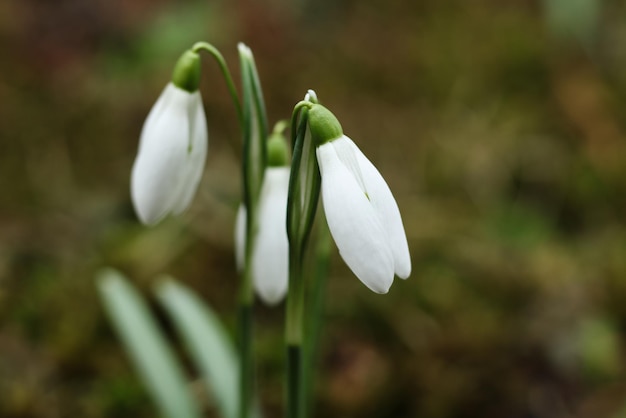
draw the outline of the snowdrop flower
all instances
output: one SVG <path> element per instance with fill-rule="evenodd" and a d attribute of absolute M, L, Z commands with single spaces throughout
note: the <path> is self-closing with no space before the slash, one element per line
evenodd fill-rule
<path fill-rule="evenodd" d="M 138 153 L 133 166 L 131 180 L 131 194 L 134 207 L 139 218 L 144 224 L 151 225 L 155 224 L 170 214 L 180 214 L 188 207 L 195 193 L 202 175 L 208 147 L 208 135 L 205 115 L 198 86 L 200 73 L 200 62 L 198 54 L 188 50 L 178 61 L 171 81 L 165 88 L 146 119 L 141 133 Z"/>
<path fill-rule="evenodd" d="M 318 104 L 313 104 L 309 111 L 309 127 L 317 148 L 316 153 L 322 181 L 321 188 L 324 209 L 330 231 L 343 259 L 353 272 L 368 288 L 377 293 L 387 293 L 394 279 L 394 274 L 403 279 L 407 278 L 412 270 L 407 240 L 398 206 L 387 184 L 377 169 L 365 156 L 351 139 L 344 135 L 340 123 L 329 110 Z"/>
<path fill-rule="evenodd" d="M 290 172 L 288 161 L 287 145 L 281 134 L 273 134 L 268 141 L 268 166 L 265 171 L 258 204 L 258 228 L 252 258 L 252 277 L 255 289 L 262 301 L 269 305 L 274 305 L 280 302 L 286 295 L 288 285 L 289 247 L 286 229 L 287 204 Z M 238 269 L 243 271 L 245 257 L 246 209 L 242 204 L 237 213 L 235 232 L 235 253 Z"/>

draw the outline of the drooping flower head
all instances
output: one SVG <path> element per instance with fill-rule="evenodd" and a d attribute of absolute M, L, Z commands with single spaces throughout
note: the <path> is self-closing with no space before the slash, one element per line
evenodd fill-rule
<path fill-rule="evenodd" d="M 267 305 L 275 305 L 283 299 L 287 292 L 288 282 L 289 252 L 286 228 L 286 217 L 290 170 L 287 144 L 282 134 L 275 133 L 270 136 L 267 145 L 267 165 L 265 172 L 258 205 L 258 226 L 252 258 L 252 278 L 256 292 Z M 236 259 L 239 270 L 243 270 L 245 252 L 246 208 L 241 204 L 237 216 L 235 229 Z"/>
<path fill-rule="evenodd" d="M 198 86 L 200 74 L 200 59 L 197 53 L 190 50 L 183 54 L 176 65 L 171 82 L 165 88 L 146 119 L 141 133 L 138 153 L 133 166 L 131 178 L 131 196 L 135 210 L 142 223 L 153 226 L 169 214 L 179 214 L 187 208 L 194 196 L 203 172 L 208 146 L 208 135 L 205 115 Z"/>
<path fill-rule="evenodd" d="M 392 283 L 395 275 L 404 279 L 410 275 L 411 263 L 407 240 L 398 206 L 387 184 L 379 172 L 350 138 L 344 135 L 340 123 L 329 110 L 318 104 L 312 104 L 309 110 L 309 125 L 311 134 L 316 146 L 316 154 L 322 181 L 321 190 L 324 209 L 330 231 L 343 259 L 358 278 L 373 291 L 379 293 L 387 293 Z"/>

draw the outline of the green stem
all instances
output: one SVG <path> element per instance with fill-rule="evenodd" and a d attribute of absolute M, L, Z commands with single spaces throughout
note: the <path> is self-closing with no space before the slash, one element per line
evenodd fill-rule
<path fill-rule="evenodd" d="M 310 304 L 306 319 L 306 330 L 304 342 L 303 377 L 305 400 L 305 404 L 307 411 L 311 411 L 313 403 L 312 388 L 316 375 L 314 366 L 318 355 L 318 349 L 324 314 L 326 287 L 328 276 L 331 248 L 332 248 L 330 234 L 326 223 L 324 219 L 320 219 L 317 228 L 316 246 L 315 250 L 313 272 L 308 280 L 310 292 Z"/>
<path fill-rule="evenodd" d="M 239 410 L 239 418 L 246 418 L 250 416 L 252 393 L 253 395 L 253 361 L 252 338 L 253 331 L 252 310 L 252 304 L 240 303 L 239 308 L 238 328 L 239 336 L 240 379 L 239 384 L 240 399 Z"/>
<path fill-rule="evenodd" d="M 287 357 L 287 418 L 305 418 L 305 401 L 303 379 L 303 368 L 302 357 L 303 343 L 304 284 L 302 274 L 302 254 L 297 251 L 293 251 L 293 246 L 290 250 L 289 283 L 287 302 L 286 325 Z"/>
<path fill-rule="evenodd" d="M 239 357 L 240 365 L 239 388 L 240 399 L 239 410 L 239 418 L 249 418 L 251 411 L 254 392 L 254 372 L 253 349 L 253 320 L 252 316 L 254 297 L 252 274 L 252 256 L 254 248 L 254 237 L 256 229 L 256 223 L 250 217 L 250 210 L 247 210 L 247 221 L 245 248 L 245 260 L 239 292 L 239 322 L 238 326 L 239 338 Z"/>
<path fill-rule="evenodd" d="M 300 254 L 294 254 L 292 250 L 289 262 L 289 283 L 287 303 L 286 332 L 287 345 L 301 345 L 303 341 L 303 331 L 302 326 L 303 322 L 304 294 L 304 282 L 302 276 L 302 263 Z"/>
<path fill-rule="evenodd" d="M 245 263 L 240 292 L 240 304 L 242 312 L 247 308 L 251 312 L 254 299 L 252 268 L 252 262 L 258 225 L 258 209 L 259 197 L 264 175 L 267 157 L 266 145 L 268 134 L 267 119 L 262 91 L 255 64 L 250 49 L 241 43 L 239 47 L 242 82 L 242 92 L 241 125 L 243 133 L 243 162 L 242 166 L 243 184 L 243 203 L 246 208 L 246 224 Z M 254 370 L 252 342 L 252 319 L 248 317 L 248 324 L 241 323 L 245 327 L 242 331 L 241 368 L 240 418 L 248 417 L 252 406 L 254 395 Z"/>
<path fill-rule="evenodd" d="M 287 407 L 286 418 L 301 418 L 305 416 L 304 411 L 305 402 L 302 396 L 302 387 L 301 383 L 302 379 L 302 345 L 287 345 Z"/>
<path fill-rule="evenodd" d="M 192 50 L 197 53 L 201 50 L 203 50 L 211 54 L 217 62 L 224 77 L 228 89 L 236 109 L 240 123 L 243 123 L 243 118 L 242 109 L 234 83 L 225 60 L 221 53 L 212 45 L 206 42 L 198 42 L 193 45 Z"/>
<path fill-rule="evenodd" d="M 287 418 L 306 418 L 306 401 L 305 366 L 304 361 L 306 352 L 304 345 L 305 324 L 304 315 L 305 283 L 303 273 L 303 262 L 309 235 L 312 226 L 319 193 L 319 174 L 312 141 L 306 140 L 308 109 L 314 104 L 307 100 L 296 103 L 291 120 L 291 140 L 293 153 L 287 210 L 287 232 L 289 240 L 289 282 L 286 312 L 287 376 Z"/>

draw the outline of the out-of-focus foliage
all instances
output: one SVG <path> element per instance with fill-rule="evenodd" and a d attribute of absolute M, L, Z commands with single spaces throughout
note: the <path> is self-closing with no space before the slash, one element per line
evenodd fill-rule
<path fill-rule="evenodd" d="M 591 41 L 596 33 L 597 28 L 599 21 L 602 1 L 598 0 L 544 0 L 545 6 L 545 13 L 548 24 L 554 35 L 565 39 L 569 39 L 586 43 Z"/>
<path fill-rule="evenodd" d="M 146 388 L 152 396 L 154 403 L 158 405 L 159 415 L 166 417 L 197 418 L 201 416 L 198 404 L 188 389 L 188 385 L 182 369 L 154 320 L 149 309 L 141 296 L 133 286 L 128 283 L 127 279 L 118 272 L 112 269 L 106 269 L 98 273 L 97 281 L 103 303 L 114 328 L 133 363 Z"/>
<path fill-rule="evenodd" d="M 224 329 L 222 324 L 211 309 L 199 299 L 197 295 L 167 276 L 156 290 L 160 301 L 170 315 L 194 362 L 196 368 L 202 372 L 202 383 L 212 400 L 221 417 L 228 418 L 237 417 L 238 409 L 240 404 L 239 385 L 239 370 L 235 347 L 232 343 L 231 337 Z"/>
<path fill-rule="evenodd" d="M 172 273 L 201 294 L 232 325 L 237 281 L 232 250 L 232 228 L 240 191 L 238 157 L 229 143 L 239 139 L 234 110 L 215 64 L 204 60 L 202 87 L 210 134 L 207 170 L 191 210 L 183 216 L 147 230 L 137 223 L 129 199 L 129 175 L 143 119 L 167 81 L 176 57 L 200 37 L 217 45 L 237 73 L 236 41 L 252 47 L 263 84 L 271 123 L 286 117 L 309 87 L 339 117 L 344 128 L 383 173 L 400 204 L 412 251 L 414 274 L 406 281 L 397 281 L 387 296 L 371 294 L 334 256 L 330 279 L 315 405 L 319 417 L 619 417 L 626 405 L 626 133 L 626 3 L 619 1 L 496 0 L 334 1 L 239 0 L 231 2 L 8 0 L 0 2 L 0 394 L 0 416 L 49 418 L 69 416 L 153 417 L 155 412 L 102 313 L 92 276 L 104 264 L 123 270 L 147 295 L 157 273 Z M 267 416 L 281 416 L 283 397 L 282 309 L 257 308 L 258 390 Z M 163 318 L 164 331 L 170 333 L 171 323 Z M 564 27 L 575 37 L 563 38 Z"/>

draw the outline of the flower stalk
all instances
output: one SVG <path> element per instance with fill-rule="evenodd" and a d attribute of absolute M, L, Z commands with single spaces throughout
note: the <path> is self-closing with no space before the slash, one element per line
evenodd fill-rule
<path fill-rule="evenodd" d="M 324 219 L 316 224 L 315 246 L 313 257 L 313 265 L 307 278 L 307 293 L 309 297 L 309 302 L 307 306 L 307 313 L 304 324 L 305 332 L 303 346 L 303 386 L 305 408 L 309 414 L 313 414 L 313 388 L 316 375 L 315 363 L 318 357 L 318 349 L 320 336 L 322 332 L 326 289 L 327 285 L 331 251 L 332 247 L 330 233 Z M 319 216 L 323 218 L 323 213 Z"/>
<path fill-rule="evenodd" d="M 292 115 L 292 142 L 293 152 L 287 210 L 287 233 L 289 240 L 289 285 L 287 301 L 286 322 L 287 366 L 287 418 L 304 418 L 306 414 L 306 388 L 304 362 L 304 334 L 305 286 L 303 266 L 308 240 L 310 234 L 319 197 L 320 185 L 319 171 L 314 155 L 313 141 L 307 133 L 308 125 L 308 110 L 312 103 L 308 100 L 311 94 L 307 94 L 306 100 L 297 104 Z"/>
<path fill-rule="evenodd" d="M 242 278 L 240 285 L 238 306 L 239 316 L 240 350 L 239 354 L 241 367 L 240 382 L 240 403 L 239 418 L 248 418 L 251 410 L 254 391 L 253 333 L 252 309 L 254 298 L 253 275 L 253 257 L 258 229 L 258 217 L 259 201 L 267 160 L 267 151 L 266 146 L 268 135 L 268 126 L 262 91 L 253 56 L 251 50 L 243 44 L 238 44 L 241 68 L 243 98 L 241 112 L 241 122 L 243 133 L 243 162 L 242 167 L 243 189 L 243 196 L 242 201 L 246 208 L 244 264 Z"/>
<path fill-rule="evenodd" d="M 242 113 L 242 109 L 237 92 L 236 88 L 226 62 L 223 56 L 219 51 L 219 50 L 212 45 L 206 42 L 196 42 L 190 50 L 198 54 L 201 51 L 208 52 L 216 61 L 224 78 L 230 95 L 236 110 L 236 111 L 241 124 L 243 119 Z"/>

